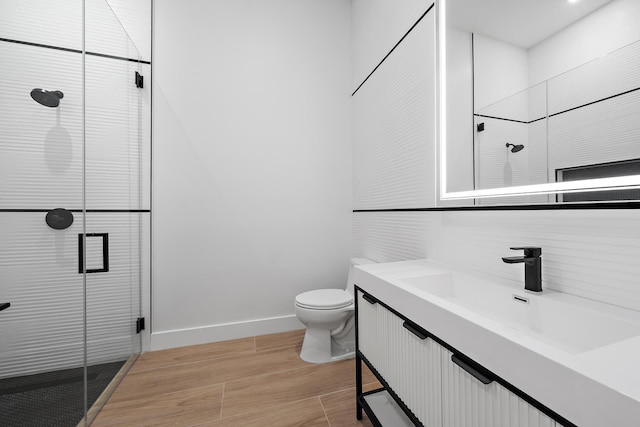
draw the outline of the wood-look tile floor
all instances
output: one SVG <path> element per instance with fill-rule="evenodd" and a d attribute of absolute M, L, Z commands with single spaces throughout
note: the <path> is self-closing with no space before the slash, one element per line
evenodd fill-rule
<path fill-rule="evenodd" d="M 319 365 L 305 363 L 299 357 L 304 331 L 296 331 L 146 353 L 140 356 L 91 425 L 93 427 L 116 426 L 201 426 L 285 427 L 290 426 L 327 427 L 372 426 L 364 414 L 362 422 L 355 419 L 355 359 Z M 381 386 L 367 369 L 363 369 L 364 390 L 369 390 Z"/>

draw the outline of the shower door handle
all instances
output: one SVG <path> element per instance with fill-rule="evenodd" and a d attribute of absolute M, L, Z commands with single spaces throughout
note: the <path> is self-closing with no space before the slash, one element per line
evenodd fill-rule
<path fill-rule="evenodd" d="M 0 311 L 2 311 L 10 307 L 10 303 L 0 303 Z"/>
<path fill-rule="evenodd" d="M 98 273 L 109 272 L 109 237 L 108 233 L 88 233 L 83 236 L 83 234 L 78 234 L 78 247 L 79 255 L 78 272 L 79 274 L 88 273 Z M 88 239 L 100 239 L 99 245 L 101 253 L 101 262 L 99 266 L 92 266 L 92 268 L 86 268 L 85 252 L 85 243 L 88 243 Z"/>

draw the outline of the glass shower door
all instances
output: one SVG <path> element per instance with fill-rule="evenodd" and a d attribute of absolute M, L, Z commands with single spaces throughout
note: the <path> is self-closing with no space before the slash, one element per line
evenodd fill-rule
<path fill-rule="evenodd" d="M 149 117 L 149 64 L 143 62 L 138 51 L 107 2 L 100 0 L 87 0 L 85 38 L 87 54 L 85 60 L 85 120 L 86 258 L 87 361 L 89 374 L 101 375 L 102 370 L 116 369 L 135 360 L 130 356 L 141 352 L 141 340 L 136 328 L 142 327 L 137 321 L 140 316 L 144 248 L 142 244 L 143 231 L 149 222 L 149 193 L 148 188 L 149 148 L 144 142 L 149 131 L 145 117 Z M 89 408 L 102 390 L 101 386 L 96 386 L 94 391 L 88 387 Z M 89 411 L 89 420 L 96 415 L 99 405 Z"/>
<path fill-rule="evenodd" d="M 108 4 L 102 0 L 65 0 L 53 2 L 42 0 L 0 1 L 0 305 L 0 403 L 0 425 L 23 426 L 75 426 L 90 420 L 98 408 L 89 411 L 96 401 L 104 400 L 116 373 L 140 352 L 140 335 L 135 332 L 140 310 L 140 282 L 144 273 L 141 265 L 144 249 L 141 240 L 149 215 L 143 204 L 143 179 L 148 149 L 143 148 L 145 102 L 149 92 L 136 86 L 135 73 L 145 74 L 145 67 Z"/>

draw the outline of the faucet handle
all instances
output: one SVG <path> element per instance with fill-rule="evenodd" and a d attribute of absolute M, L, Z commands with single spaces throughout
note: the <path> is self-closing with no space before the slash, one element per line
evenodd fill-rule
<path fill-rule="evenodd" d="M 539 247 L 528 246 L 525 246 L 521 247 L 510 247 L 511 250 L 524 250 L 524 256 L 528 258 L 529 257 L 540 257 L 542 252 L 541 248 Z"/>

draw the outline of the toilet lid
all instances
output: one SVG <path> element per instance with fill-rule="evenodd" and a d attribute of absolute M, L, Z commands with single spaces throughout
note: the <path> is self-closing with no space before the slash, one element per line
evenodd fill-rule
<path fill-rule="evenodd" d="M 297 306 L 304 308 L 327 309 L 335 309 L 347 307 L 353 303 L 353 296 L 348 292 L 341 289 L 318 289 L 299 294 L 295 300 Z"/>

